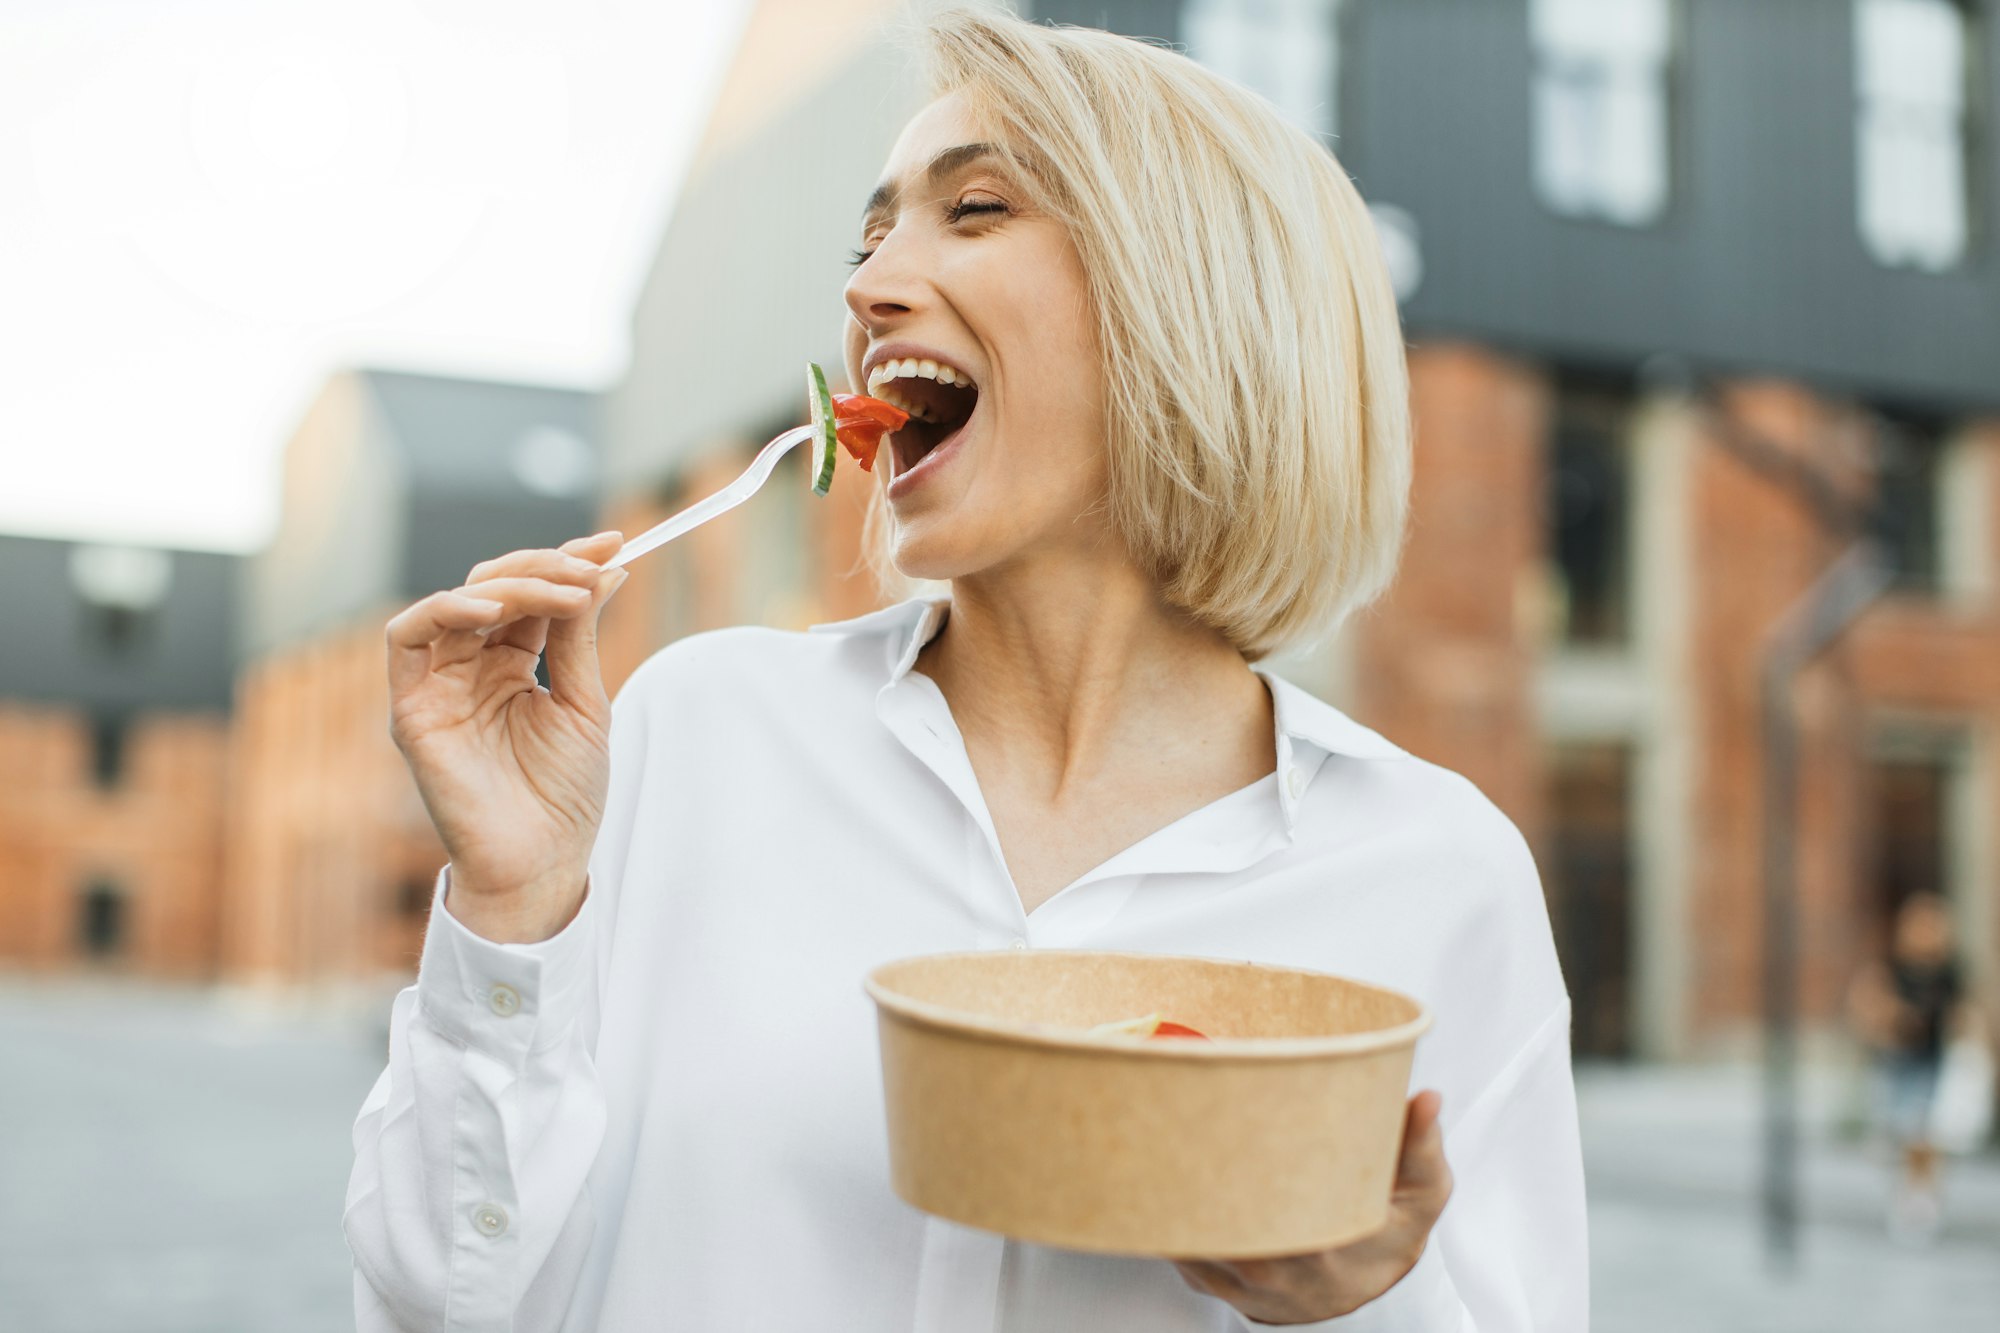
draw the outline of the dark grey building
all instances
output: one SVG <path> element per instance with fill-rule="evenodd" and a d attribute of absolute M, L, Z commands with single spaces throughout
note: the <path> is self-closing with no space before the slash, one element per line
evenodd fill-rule
<path fill-rule="evenodd" d="M 96 771 L 106 781 L 117 773 L 127 723 L 140 712 L 159 710 L 226 715 L 230 709 L 234 671 L 230 648 L 236 615 L 233 599 L 242 558 L 225 554 L 0 535 L 0 663 L 0 701 L 80 708 L 92 722 Z"/>
<path fill-rule="evenodd" d="M 1180 44 L 1313 122 L 1421 268 L 1404 297 L 1411 338 L 1457 335 L 1551 359 L 1637 362 L 1662 351 L 1712 370 L 1771 371 L 1867 399 L 1972 411 L 2000 405 L 2000 263 L 1992 223 L 1994 181 L 2000 180 L 2000 29 L 1992 6 L 1963 0 L 1036 0 L 1035 17 L 1100 26 Z M 1303 78 L 1324 89 L 1318 97 L 1293 92 Z"/>
<path fill-rule="evenodd" d="M 334 376 L 308 411 L 286 449 L 280 525 L 268 548 L 246 561 L 238 655 L 242 661 L 388 606 L 461 584 L 476 563 L 523 546 L 552 546 L 595 530 L 599 482 L 597 398 L 580 390 L 365 369 Z"/>

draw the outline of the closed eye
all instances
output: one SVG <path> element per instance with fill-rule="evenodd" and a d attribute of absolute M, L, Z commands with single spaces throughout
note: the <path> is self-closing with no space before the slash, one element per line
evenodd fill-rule
<path fill-rule="evenodd" d="M 945 209 L 948 222 L 957 223 L 969 215 L 982 214 L 1008 213 L 1009 209 L 1005 203 L 988 200 L 960 200 Z M 871 248 L 853 250 L 845 262 L 851 267 L 858 267 L 866 262 L 875 251 Z"/>

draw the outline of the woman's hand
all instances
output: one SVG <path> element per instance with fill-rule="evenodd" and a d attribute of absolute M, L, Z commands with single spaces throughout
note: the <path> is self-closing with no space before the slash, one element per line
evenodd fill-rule
<path fill-rule="evenodd" d="M 1322 1252 L 1255 1260 L 1174 1262 L 1189 1286 L 1227 1302 L 1253 1321 L 1271 1324 L 1314 1323 L 1350 1313 L 1387 1292 L 1415 1265 L 1452 1190 L 1438 1119 L 1442 1097 L 1432 1090 L 1411 1098 L 1388 1220 L 1382 1229 L 1357 1241 Z"/>
<path fill-rule="evenodd" d="M 544 940 L 559 931 L 581 904 L 588 861 L 602 818 L 608 788 L 610 703 L 602 681 L 596 646 L 598 612 L 627 575 L 601 567 L 620 547 L 623 535 L 614 531 L 566 542 L 561 549 L 520 549 L 473 567 L 464 586 L 427 595 L 389 621 L 386 628 L 391 735 L 404 757 L 452 864 L 450 911 L 469 929 L 502 942 Z M 536 660 L 546 651 L 550 687 L 544 691 L 535 680 Z"/>

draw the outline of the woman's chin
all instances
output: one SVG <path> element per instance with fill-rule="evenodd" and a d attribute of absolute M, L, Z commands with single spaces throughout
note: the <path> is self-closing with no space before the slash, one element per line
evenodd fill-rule
<path fill-rule="evenodd" d="M 907 578 L 947 581 L 973 573 L 993 562 L 982 556 L 978 543 L 966 541 L 967 524 L 951 521 L 946 514 L 926 514 L 898 521 L 891 556 L 894 567 Z"/>

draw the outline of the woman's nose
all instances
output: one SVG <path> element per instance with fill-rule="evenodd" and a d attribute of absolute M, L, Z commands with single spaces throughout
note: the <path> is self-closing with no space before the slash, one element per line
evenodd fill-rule
<path fill-rule="evenodd" d="M 859 323 L 866 329 L 874 329 L 911 312 L 912 305 L 862 278 L 851 279 L 845 294 L 847 303 Z"/>
<path fill-rule="evenodd" d="M 844 290 L 845 299 L 858 322 L 865 328 L 871 330 L 915 311 L 920 304 L 919 284 L 907 265 L 906 247 L 897 244 L 893 234 L 881 242 L 867 260 L 851 276 Z"/>

